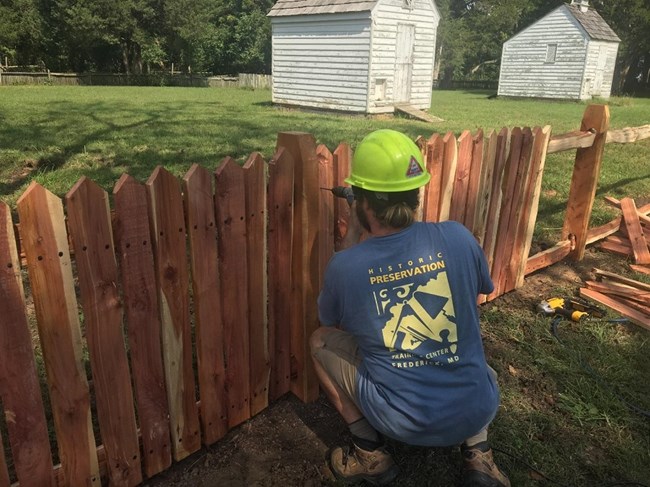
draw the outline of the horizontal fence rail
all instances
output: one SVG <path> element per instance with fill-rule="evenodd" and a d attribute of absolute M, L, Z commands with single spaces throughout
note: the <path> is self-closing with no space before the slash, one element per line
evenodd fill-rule
<path fill-rule="evenodd" d="M 347 202 L 319 189 L 334 187 L 348 175 L 353 149 L 343 142 L 332 152 L 307 133 L 279 133 L 275 155 L 268 161 L 255 152 L 241 165 L 226 157 L 213 172 L 194 164 L 181 179 L 159 166 L 144 183 L 124 173 L 110 194 L 83 176 L 62 199 L 33 181 L 17 202 L 18 223 L 7 205 L 0 201 L 0 397 L 5 414 L 9 457 L 0 447 L 0 487 L 18 483 L 22 486 L 115 485 L 134 486 L 221 437 L 290 391 L 306 402 L 317 398 L 318 387 L 308 351 L 308 337 L 318 325 L 316 301 L 326 263 L 345 235 L 349 213 Z M 569 256 L 579 259 L 586 245 L 615 231 L 617 221 L 594 229 L 587 229 L 605 143 L 626 143 L 650 137 L 649 126 L 608 131 L 609 112 L 605 106 L 588 106 L 579 131 L 551 137 L 551 126 L 440 134 L 416 139 L 432 179 L 421 195 L 420 219 L 427 221 L 457 220 L 470 229 L 486 253 L 496 290 L 481 301 L 493 299 L 523 284 L 524 276 Z M 529 256 L 547 153 L 576 149 L 576 159 L 562 241 L 544 252 Z M 33 340 L 42 352 L 46 378 L 38 377 Z M 51 445 L 49 434 L 56 436 L 56 449 Z"/>

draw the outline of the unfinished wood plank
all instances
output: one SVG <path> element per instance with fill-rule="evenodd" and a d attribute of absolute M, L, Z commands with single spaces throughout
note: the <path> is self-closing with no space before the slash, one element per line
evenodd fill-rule
<path fill-rule="evenodd" d="M 267 292 L 267 258 L 266 190 L 266 163 L 260 153 L 253 153 L 243 165 L 245 192 L 248 285 L 248 310 L 250 361 L 250 379 L 251 383 L 250 400 L 251 416 L 257 414 L 269 405 L 269 376 L 270 370 L 268 341 Z"/>
<path fill-rule="evenodd" d="M 65 196 L 69 229 L 76 248 L 76 260 L 88 349 L 92 371 L 97 412 L 102 441 L 106 451 L 109 481 L 112 485 L 135 486 L 142 482 L 141 466 L 130 375 L 122 329 L 123 320 L 122 305 L 117 285 L 118 279 L 117 264 L 114 251 L 108 194 L 88 178 L 82 177 Z"/>
<path fill-rule="evenodd" d="M 581 125 L 581 131 L 594 130 L 596 134 L 593 145 L 587 148 L 581 148 L 577 150 L 562 235 L 565 240 L 570 233 L 576 236 L 576 246 L 569 256 L 575 260 L 581 260 L 584 256 L 588 232 L 588 227 L 599 177 L 605 143 L 606 135 L 609 125 L 610 116 L 608 105 L 590 105 L 586 108 Z"/>
<path fill-rule="evenodd" d="M 649 301 L 642 303 L 636 300 L 621 296 L 616 296 L 617 301 L 623 304 L 644 314 L 650 318 L 650 306 Z"/>
<path fill-rule="evenodd" d="M 601 249 L 627 257 L 632 257 L 632 250 L 631 246 L 623 243 L 610 240 L 612 237 L 607 237 L 609 238 L 599 243 L 599 247 Z"/>
<path fill-rule="evenodd" d="M 325 269 L 329 260 L 334 253 L 335 231 L 334 208 L 336 204 L 335 199 L 340 199 L 333 196 L 331 192 L 323 189 L 319 193 L 319 201 L 321 220 L 320 219 L 321 227 L 319 233 L 319 246 L 323 250 L 320 255 L 319 272 L 320 276 L 319 279 L 322 284 Z M 321 144 L 316 148 L 319 168 L 319 184 L 321 188 L 332 188 L 334 185 L 334 156 L 325 145 Z"/>
<path fill-rule="evenodd" d="M 228 430 L 225 379 L 225 366 L 223 352 L 223 324 L 221 310 L 217 244 L 218 235 L 215 214 L 212 175 L 208 170 L 194 163 L 183 178 L 184 201 L 190 248 L 190 262 L 195 324 L 195 333 L 200 399 L 200 415 L 203 443 L 209 446 L 224 436 Z"/>
<path fill-rule="evenodd" d="M 478 196 L 476 220 L 476 226 L 474 234 L 482 248 L 485 243 L 486 232 L 488 223 L 487 216 L 490 206 L 492 194 L 492 185 L 495 167 L 498 134 L 494 131 L 490 131 L 484 138 L 483 157 L 481 164 L 482 169 L 479 189 L 477 191 Z"/>
<path fill-rule="evenodd" d="M 624 197 L 621 201 L 621 209 L 623 213 L 623 219 L 629 237 L 635 260 L 637 264 L 650 264 L 650 252 L 643 231 L 639 222 L 636 206 L 633 199 Z"/>
<path fill-rule="evenodd" d="M 423 221 L 430 222 L 434 222 L 438 221 L 440 201 L 441 180 L 442 176 L 443 166 L 444 144 L 441 134 L 433 134 L 427 142 L 426 161 L 425 159 L 426 168 L 431 177 L 430 181 L 425 187 L 422 202 L 423 213 L 422 217 Z"/>
<path fill-rule="evenodd" d="M 568 239 L 557 243 L 557 244 L 550 248 L 535 254 L 527 259 L 525 271 L 525 276 L 536 271 L 547 267 L 563 260 L 571 251 L 573 243 L 572 240 Z"/>
<path fill-rule="evenodd" d="M 332 186 L 336 186 L 345 185 L 344 180 L 350 175 L 350 167 L 353 155 L 351 147 L 346 143 L 341 143 L 333 153 L 333 177 Z M 347 201 L 340 198 L 335 198 L 334 209 L 335 235 L 335 249 L 338 250 L 347 230 L 347 224 L 350 214 L 350 206 Z"/>
<path fill-rule="evenodd" d="M 630 264 L 630 268 L 635 271 L 642 274 L 650 275 L 650 267 L 640 265 L 636 265 Z"/>
<path fill-rule="evenodd" d="M 526 268 L 532 242 L 534 229 L 537 218 L 539 200 L 541 193 L 542 175 L 544 170 L 546 155 L 546 150 L 551 131 L 551 127 L 547 125 L 543 128 L 537 127 L 533 129 L 532 151 L 527 186 L 523 195 L 522 207 L 518 233 L 515 242 L 515 253 L 519 255 L 518 264 L 514 271 L 514 287 L 517 288 L 523 285 Z"/>
<path fill-rule="evenodd" d="M 483 130 L 479 129 L 476 134 L 472 139 L 472 157 L 470 167 L 470 173 L 467 192 L 467 197 L 464 222 L 465 226 L 476 236 L 477 222 L 479 212 L 480 196 L 480 190 L 482 186 L 484 151 L 484 139 Z"/>
<path fill-rule="evenodd" d="M 246 232 L 246 205 L 243 169 L 232 158 L 226 157 L 215 171 L 216 185 L 215 209 L 219 234 L 219 266 L 221 296 L 224 330 L 224 351 L 226 367 L 226 384 L 228 407 L 228 424 L 230 428 L 234 427 L 250 418 L 250 403 L 251 379 L 249 371 L 250 357 L 250 335 L 248 323 L 248 254 Z"/>
<path fill-rule="evenodd" d="M 502 128 L 497 136 L 495 150 L 495 160 L 492 181 L 492 185 L 490 191 L 490 199 L 486 219 L 486 228 L 483 246 L 491 273 L 493 276 L 494 255 L 496 244 L 497 234 L 503 196 L 503 184 L 505 176 L 505 169 L 509 150 L 510 140 L 510 130 L 507 128 Z"/>
<path fill-rule="evenodd" d="M 650 317 L 644 313 L 632 308 L 629 306 L 620 302 L 615 299 L 596 291 L 584 288 L 580 288 L 580 295 L 583 297 L 588 298 L 611 309 L 627 318 L 632 322 L 650 331 Z"/>
<path fill-rule="evenodd" d="M 603 279 L 601 278 L 610 279 L 634 287 L 648 291 L 650 291 L 650 284 L 648 284 L 621 276 L 617 274 L 606 271 L 596 268 L 594 268 L 593 271 L 597 278 Z"/>
<path fill-rule="evenodd" d="M 495 245 L 492 278 L 494 285 L 494 290 L 488 297 L 488 301 L 502 294 L 505 283 L 508 264 L 514 236 L 508 233 L 511 223 L 510 219 L 515 210 L 513 202 L 516 198 L 517 188 L 517 182 L 521 177 L 521 169 L 519 163 L 522 152 L 523 133 L 521 128 L 515 127 L 511 133 L 510 144 L 502 185 L 502 201 L 497 230 L 497 239 Z"/>
<path fill-rule="evenodd" d="M 18 481 L 24 485 L 47 486 L 54 486 L 53 465 L 49 441 L 45 414 L 26 311 L 24 290 L 21 273 L 21 267 L 10 209 L 5 203 L 0 202 L 0 294 L 2 298 L 0 302 L 0 400 L 5 411 L 0 411 L 7 419 L 8 440 L 11 447 L 14 467 Z M 4 452 L 0 441 L 0 485 L 9 485 L 3 484 L 2 461 Z"/>
<path fill-rule="evenodd" d="M 319 396 L 319 384 L 314 370 L 308 343 L 309 337 L 320 324 L 318 319 L 317 300 L 320 287 L 318 267 L 320 251 L 318 247 L 319 213 L 318 199 L 312 196 L 319 192 L 318 169 L 315 140 L 312 134 L 297 132 L 282 132 L 278 134 L 277 147 L 283 147 L 293 156 L 295 173 L 294 186 L 294 231 L 292 271 L 294 286 L 294 296 L 292 314 L 292 358 L 296 368 L 292 370 L 292 390 L 302 401 L 313 401 Z"/>
<path fill-rule="evenodd" d="M 591 147 L 593 144 L 596 136 L 595 132 L 589 130 L 585 131 L 580 130 L 554 136 L 549 140 L 547 154 L 550 154 L 563 151 Z"/>
<path fill-rule="evenodd" d="M 622 221 L 622 217 L 618 217 L 611 221 L 598 227 L 594 227 L 588 231 L 587 240 L 587 245 L 592 244 L 609 236 L 615 233 L 620 229 L 620 225 Z"/>
<path fill-rule="evenodd" d="M 269 163 L 268 208 L 268 249 L 269 261 L 268 265 L 269 297 L 269 348 L 271 352 L 271 361 L 270 400 L 275 400 L 290 390 L 291 373 L 290 368 L 291 346 L 291 320 L 286 318 L 291 315 L 292 301 L 292 277 L 289 271 L 292 267 L 293 203 L 294 199 L 293 190 L 294 184 L 293 159 L 290 153 L 283 148 L 279 148 Z"/>
<path fill-rule="evenodd" d="M 585 282 L 586 287 L 608 295 L 615 295 L 639 302 L 642 304 L 650 305 L 650 291 L 645 291 L 625 284 L 608 281 L 591 281 L 589 280 Z"/>
<path fill-rule="evenodd" d="M 452 132 L 448 132 L 443 138 L 444 150 L 441 181 L 440 186 L 440 195 L 439 212 L 437 221 L 445 221 L 450 219 L 450 209 L 454 187 L 454 181 L 457 165 L 457 154 L 458 150 L 455 136 Z"/>
<path fill-rule="evenodd" d="M 121 279 L 129 342 L 129 352 L 134 382 L 135 397 L 137 405 L 139 429 L 142 437 L 144 470 L 146 476 L 150 477 L 168 468 L 171 463 L 171 452 L 169 416 L 162 358 L 160 317 L 151 236 L 146 187 L 127 174 L 123 174 L 113 189 L 115 214 L 113 223 L 115 243 L 119 265 L 129 272 L 121 272 Z"/>
<path fill-rule="evenodd" d="M 628 127 L 616 130 L 609 130 L 607 133 L 606 143 L 620 143 L 622 144 L 636 142 L 650 137 L 650 124 L 637 127 Z"/>
<path fill-rule="evenodd" d="M 464 130 L 458 138 L 458 147 L 456 167 L 456 171 L 453 180 L 453 184 L 449 214 L 449 219 L 457 221 L 464 224 L 465 222 L 466 208 L 472 159 L 473 142 L 470 130 Z"/>
<path fill-rule="evenodd" d="M 534 140 L 532 130 L 526 126 L 522 131 L 521 154 L 517 163 L 518 167 L 516 177 L 514 181 L 515 188 L 513 194 L 509 219 L 509 223 L 507 231 L 506 248 L 510 248 L 510 257 L 507 262 L 503 276 L 502 293 L 508 292 L 515 289 L 519 271 L 522 267 L 522 281 L 523 279 L 523 270 L 528 256 L 524 254 L 529 222 L 526 216 L 532 208 L 532 194 L 535 188 L 538 175 L 532 161 Z M 532 176 L 535 180 L 531 182 L 531 172 Z"/>
<path fill-rule="evenodd" d="M 39 334 L 47 375 L 51 405 L 57 437 L 59 454 L 66 478 L 71 485 L 86 485 L 99 486 L 101 482 L 91 417 L 89 389 L 82 354 L 82 340 L 70 258 L 62 203 L 60 199 L 33 181 L 17 202 L 32 294 L 37 318 Z"/>
<path fill-rule="evenodd" d="M 200 428 L 196 400 L 193 368 L 191 335 L 189 313 L 189 281 L 186 246 L 186 229 L 180 184 L 177 178 L 159 165 L 146 182 L 149 201 L 150 218 L 156 267 L 156 281 L 158 288 L 161 320 L 163 361 L 170 418 L 170 426 L 172 438 L 172 450 L 175 461 L 180 461 L 201 447 Z"/>

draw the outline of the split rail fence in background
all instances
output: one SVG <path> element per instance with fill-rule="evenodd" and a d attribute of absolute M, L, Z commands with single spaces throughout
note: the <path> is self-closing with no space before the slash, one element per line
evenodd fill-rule
<path fill-rule="evenodd" d="M 267 163 L 259 153 L 252 154 L 243 166 L 226 157 L 213 174 L 194 164 L 181 181 L 159 166 L 144 185 L 125 173 L 114 186 L 111 209 L 109 194 L 84 176 L 62 199 L 33 182 L 17 202 L 19 224 L 13 222 L 10 207 L 0 202 L 0 396 L 6 420 L 10 450 L 10 462 L 0 447 L 0 487 L 16 481 L 23 487 L 100 485 L 102 478 L 114 485 L 135 485 L 212 443 L 289 391 L 308 402 L 319 394 L 308 350 L 308 336 L 318 325 L 316 299 L 325 265 L 344 233 L 349 210 L 347 203 L 318 188 L 338 185 L 348 173 L 352 150 L 345 142 L 332 153 L 307 133 L 279 133 L 276 153 Z M 418 141 L 433 179 L 422 195 L 421 219 L 432 221 L 452 219 L 465 223 L 485 249 L 496 288 L 490 300 L 520 285 L 525 275 L 571 255 L 579 260 L 595 231 L 587 228 L 605 141 L 626 142 L 650 136 L 650 126 L 608 133 L 609 111 L 605 106 L 588 106 L 579 132 L 550 138 L 550 127 L 516 128 L 487 133 L 436 134 Z M 565 239 L 549 251 L 529 257 L 546 153 L 578 148 L 565 225 Z M 60 464 L 54 465 L 41 387 L 46 380 Z M 37 374 L 30 320 L 36 322 L 47 378 Z"/>

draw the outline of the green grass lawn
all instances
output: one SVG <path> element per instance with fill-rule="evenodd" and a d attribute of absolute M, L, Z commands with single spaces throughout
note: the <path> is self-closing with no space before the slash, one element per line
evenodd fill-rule
<path fill-rule="evenodd" d="M 342 140 L 355 146 L 368 132 L 380 128 L 396 128 L 415 138 L 436 132 L 499 129 L 504 126 L 552 125 L 554 135 L 578 129 L 586 103 L 488 99 L 489 92 L 434 91 L 431 113 L 446 120 L 435 125 L 399 117 L 370 117 L 297 111 L 274 107 L 268 90 L 125 87 L 50 87 L 18 86 L 0 88 L 0 199 L 13 206 L 31 180 L 35 180 L 62 197 L 85 174 L 110 192 L 123 171 L 144 182 L 158 164 L 181 176 L 196 162 L 213 170 L 226 155 L 243 161 L 255 150 L 271 158 L 279 131 L 308 131 L 333 151 Z M 638 328 L 598 323 L 561 325 L 562 346 L 549 332 L 549 321 L 533 314 L 530 304 L 551 295 L 574 294 L 586 269 L 574 275 L 553 277 L 552 271 L 544 285 L 514 292 L 482 307 L 486 347 L 502 388 L 502 407 L 491 431 L 497 445 L 517 456 L 518 460 L 497 452 L 499 461 L 511 474 L 514 486 L 552 485 L 522 463 L 521 459 L 566 486 L 643 485 L 634 482 L 650 482 L 650 422 L 627 408 L 617 395 L 642 408 L 650 410 L 650 334 Z M 640 201 L 650 202 L 650 139 L 630 145 L 607 144 L 597 196 L 633 197 Z M 537 242 L 555 243 L 562 225 L 575 154 L 568 151 L 547 157 L 536 235 Z M 612 129 L 650 124 L 650 99 L 616 98 L 609 101 Z M 427 485 L 433 478 L 445 480 L 445 459 L 440 463 L 412 464 L 404 485 Z M 597 198 L 592 223 L 603 224 L 616 214 Z M 609 386 L 603 387 L 582 367 L 587 361 Z"/>
<path fill-rule="evenodd" d="M 127 172 L 143 182 L 159 163 L 180 176 L 195 162 L 212 169 L 227 155 L 242 161 L 252 152 L 259 151 L 268 159 L 272 156 L 278 131 L 308 131 L 333 151 L 342 140 L 355 146 L 370 130 L 389 127 L 404 131 L 414 138 L 420 135 L 428 137 L 435 132 L 499 129 L 504 126 L 530 126 L 551 124 L 554 135 L 578 129 L 586 105 L 582 103 L 549 101 L 488 99 L 489 92 L 434 91 L 431 112 L 446 121 L 430 124 L 401 117 L 372 117 L 291 110 L 273 107 L 269 90 L 132 87 L 82 87 L 16 86 L 0 88 L 0 196 L 12 206 L 33 178 L 57 194 L 64 195 L 81 175 L 86 175 L 109 191 L 122 173 Z M 607 144 L 598 195 L 641 198 L 650 196 L 650 139 L 636 144 Z M 574 153 L 565 152 L 548 156 L 544 179 L 536 238 L 554 241 L 562 224 L 571 175 Z M 650 124 L 650 99 L 615 98 L 610 100 L 611 128 Z M 592 224 L 604 223 L 615 214 L 597 198 Z"/>

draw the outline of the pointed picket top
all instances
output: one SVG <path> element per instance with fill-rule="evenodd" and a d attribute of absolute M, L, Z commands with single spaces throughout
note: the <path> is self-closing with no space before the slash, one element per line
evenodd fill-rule
<path fill-rule="evenodd" d="M 119 179 L 115 184 L 113 190 L 113 194 L 115 195 L 121 192 L 124 188 L 128 188 L 131 184 L 140 184 L 136 179 L 127 173 L 123 173 Z"/>

